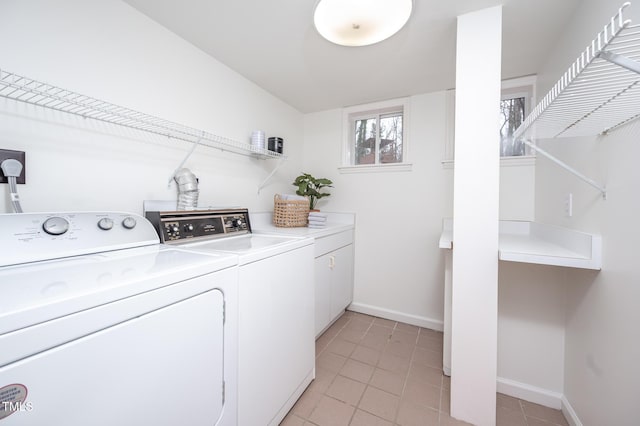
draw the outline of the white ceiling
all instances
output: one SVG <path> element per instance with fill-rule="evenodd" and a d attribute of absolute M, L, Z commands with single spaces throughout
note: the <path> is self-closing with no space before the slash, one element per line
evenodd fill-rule
<path fill-rule="evenodd" d="M 123 0 L 151 18 L 287 103 L 305 113 L 452 88 L 455 82 L 455 45 L 456 15 L 503 3 L 503 79 L 535 74 L 545 62 L 547 51 L 562 32 L 564 23 L 568 20 L 581 0 L 415 0 L 411 19 L 400 32 L 379 44 L 358 48 L 337 46 L 320 37 L 313 26 L 313 12 L 316 0 Z"/>

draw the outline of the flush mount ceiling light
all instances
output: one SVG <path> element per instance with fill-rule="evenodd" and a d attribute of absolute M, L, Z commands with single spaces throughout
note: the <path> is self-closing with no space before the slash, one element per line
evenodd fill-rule
<path fill-rule="evenodd" d="M 365 46 L 380 42 L 390 37 L 396 33 L 405 25 L 409 18 L 412 10 L 412 0 L 318 0 L 314 14 L 314 24 L 321 36 L 333 43 L 345 46 Z"/>

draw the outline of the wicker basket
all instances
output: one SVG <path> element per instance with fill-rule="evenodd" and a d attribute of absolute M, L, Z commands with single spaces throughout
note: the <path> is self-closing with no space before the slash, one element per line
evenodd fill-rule
<path fill-rule="evenodd" d="M 274 205 L 273 222 L 276 227 L 302 227 L 307 226 L 309 210 L 309 200 L 284 200 L 278 193 L 274 197 Z"/>

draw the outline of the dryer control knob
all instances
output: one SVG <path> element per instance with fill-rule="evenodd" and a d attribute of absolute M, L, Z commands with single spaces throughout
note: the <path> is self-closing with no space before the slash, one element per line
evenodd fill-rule
<path fill-rule="evenodd" d="M 69 228 L 69 222 L 65 219 L 61 217 L 53 216 L 55 217 L 48 218 L 43 224 L 43 230 L 47 233 L 51 235 L 61 235 L 67 232 Z"/>
<path fill-rule="evenodd" d="M 194 230 L 194 226 L 191 224 L 188 224 L 184 225 L 184 230 L 188 232 L 192 231 Z"/>
<path fill-rule="evenodd" d="M 99 228 L 106 231 L 112 229 L 114 224 L 113 220 L 109 218 L 103 218 L 99 220 L 98 225 Z"/>
<path fill-rule="evenodd" d="M 240 219 L 234 219 L 232 223 L 234 227 L 241 227 L 243 224 L 242 220 Z"/>
<path fill-rule="evenodd" d="M 128 216 L 124 218 L 122 222 L 123 227 L 127 229 L 132 229 L 136 226 L 137 222 L 136 222 L 135 218 L 131 217 L 132 216 Z"/>

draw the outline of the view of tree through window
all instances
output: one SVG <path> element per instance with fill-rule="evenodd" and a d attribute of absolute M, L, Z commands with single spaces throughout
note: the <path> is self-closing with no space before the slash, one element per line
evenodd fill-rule
<path fill-rule="evenodd" d="M 525 97 L 516 97 L 518 98 L 504 99 L 500 101 L 500 135 L 501 139 L 500 150 L 501 157 L 516 156 L 521 156 L 526 154 L 526 145 L 521 141 L 514 141 L 513 134 L 515 131 L 525 119 Z"/>
<path fill-rule="evenodd" d="M 402 144 L 403 126 L 403 117 L 402 113 L 393 113 L 391 114 L 378 115 L 370 118 L 363 118 L 354 120 L 355 128 L 355 164 L 373 164 L 400 163 L 403 159 L 403 148 Z"/>

